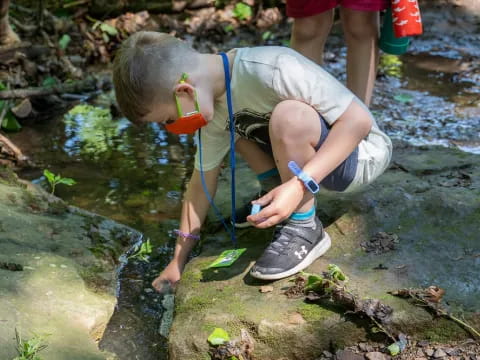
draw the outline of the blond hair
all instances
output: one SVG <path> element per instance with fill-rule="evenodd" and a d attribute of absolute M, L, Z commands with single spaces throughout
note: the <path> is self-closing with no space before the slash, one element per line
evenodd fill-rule
<path fill-rule="evenodd" d="M 145 115 L 149 113 L 154 102 L 166 103 L 173 98 L 172 90 L 175 84 L 180 79 L 182 72 L 192 72 L 196 66 L 198 53 L 186 43 L 168 34 L 155 32 L 141 31 L 130 36 L 122 45 L 116 53 L 113 68 L 113 80 L 117 102 L 123 114 L 131 121 L 135 123 L 141 123 Z"/>

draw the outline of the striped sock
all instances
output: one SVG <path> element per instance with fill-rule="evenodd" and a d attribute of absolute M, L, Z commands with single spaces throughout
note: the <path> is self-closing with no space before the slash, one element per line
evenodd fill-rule
<path fill-rule="evenodd" d="M 291 216 L 289 218 L 287 222 L 289 224 L 295 225 L 297 226 L 308 227 L 312 228 L 314 230 L 316 229 L 315 216 L 316 212 L 315 209 L 315 205 L 313 205 L 311 209 L 306 212 L 293 212 Z"/>
<path fill-rule="evenodd" d="M 277 168 L 273 168 L 257 175 L 257 179 L 259 180 L 261 186 L 261 190 L 268 192 L 272 190 L 274 188 L 281 184 L 281 179 Z"/>

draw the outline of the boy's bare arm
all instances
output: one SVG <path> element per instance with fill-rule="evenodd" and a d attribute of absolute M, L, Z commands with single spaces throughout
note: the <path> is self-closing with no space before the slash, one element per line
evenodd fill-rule
<path fill-rule="evenodd" d="M 180 221 L 180 225 L 179 230 L 185 233 L 191 233 L 196 234 L 200 232 L 200 229 L 205 219 L 210 205 L 203 189 L 199 170 L 194 169 L 193 173 L 184 197 Z M 186 263 L 188 256 L 195 244 L 195 241 L 178 236 L 174 255 L 174 259 L 181 264 Z M 220 167 L 204 172 L 205 183 L 210 194 L 213 198 L 215 194 L 217 186 L 217 180 Z"/>
<path fill-rule="evenodd" d="M 303 170 L 319 183 L 332 171 L 348 157 L 364 137 L 368 135 L 373 123 L 371 116 L 365 108 L 354 99 L 346 110 L 336 121 L 333 125 L 325 141 L 312 159 L 304 165 Z"/>

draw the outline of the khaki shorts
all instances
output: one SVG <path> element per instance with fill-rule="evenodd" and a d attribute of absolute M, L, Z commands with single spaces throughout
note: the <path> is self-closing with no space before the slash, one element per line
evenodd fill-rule
<path fill-rule="evenodd" d="M 358 162 L 355 176 L 351 183 L 343 192 L 351 192 L 359 190 L 366 185 L 370 184 L 375 180 L 388 168 L 392 155 L 392 143 L 389 137 L 381 131 L 380 131 L 375 124 L 374 127 L 366 139 L 362 140 L 358 146 Z"/>

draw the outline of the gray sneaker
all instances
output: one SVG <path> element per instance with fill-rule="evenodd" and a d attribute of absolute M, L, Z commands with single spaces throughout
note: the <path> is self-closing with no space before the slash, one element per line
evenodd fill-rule
<path fill-rule="evenodd" d="M 256 262 L 250 271 L 250 276 L 264 280 L 276 280 L 290 276 L 306 268 L 329 249 L 331 245 L 331 241 L 329 235 L 325 232 L 319 219 L 315 218 L 316 229 L 289 224 L 279 224 L 275 230 L 272 241 L 262 255 Z"/>

